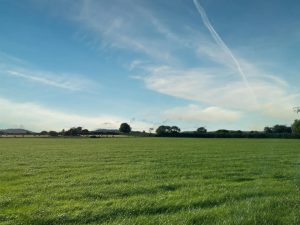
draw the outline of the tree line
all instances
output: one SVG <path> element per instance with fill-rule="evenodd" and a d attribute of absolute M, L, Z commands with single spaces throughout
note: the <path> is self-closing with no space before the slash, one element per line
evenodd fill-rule
<path fill-rule="evenodd" d="M 154 135 L 151 133 L 152 129 L 148 132 L 132 131 L 132 129 L 128 123 L 122 123 L 118 130 L 109 130 L 101 129 L 94 131 L 90 131 L 81 127 L 74 127 L 67 130 L 63 130 L 59 132 L 53 131 L 44 131 L 40 132 L 40 135 L 46 135 L 54 137 L 61 136 L 69 136 L 73 137 L 80 136 L 84 136 L 95 137 L 103 135 L 119 135 L 123 134 L 135 136 L 146 136 L 169 137 L 183 137 L 222 138 L 300 138 L 300 120 L 295 120 L 291 126 L 281 125 L 276 125 L 272 127 L 265 127 L 263 131 L 252 131 L 230 130 L 222 129 L 215 131 L 209 131 L 204 127 L 200 127 L 193 131 L 183 131 L 177 126 L 170 126 L 162 125 L 157 128 Z"/>
<path fill-rule="evenodd" d="M 42 135 L 46 135 L 54 137 L 63 136 L 69 137 L 90 136 L 109 135 L 113 135 L 128 134 L 131 132 L 131 128 L 129 124 L 125 123 L 123 123 L 119 126 L 121 127 L 117 130 L 101 129 L 94 131 L 89 131 L 88 129 L 84 129 L 81 127 L 74 127 L 67 130 L 63 129 L 63 130 L 59 132 L 55 131 L 43 131 L 38 134 Z"/>
<path fill-rule="evenodd" d="M 200 127 L 194 131 L 185 131 L 181 132 L 180 128 L 176 126 L 167 126 L 163 125 L 158 127 L 156 131 L 156 136 L 163 137 L 194 137 L 217 138 L 300 138 L 300 120 L 295 120 L 291 126 L 281 125 L 276 125 L 272 127 L 265 127 L 263 132 L 256 131 L 252 131 L 230 130 L 222 129 L 215 131 L 208 132 L 205 127 Z"/>

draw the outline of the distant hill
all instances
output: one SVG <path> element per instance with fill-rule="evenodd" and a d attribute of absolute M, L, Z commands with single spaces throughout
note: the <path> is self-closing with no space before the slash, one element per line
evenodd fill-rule
<path fill-rule="evenodd" d="M 33 134 L 34 132 L 28 130 L 22 129 L 2 129 L 4 130 L 0 130 L 0 133 L 7 134 L 11 134 L 15 135 L 19 134 L 23 135 L 24 134 Z"/>

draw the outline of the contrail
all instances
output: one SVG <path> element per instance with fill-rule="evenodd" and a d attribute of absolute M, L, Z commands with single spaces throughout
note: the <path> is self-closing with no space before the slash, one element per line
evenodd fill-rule
<path fill-rule="evenodd" d="M 255 100 L 257 100 L 256 99 L 255 95 L 243 70 L 239 62 L 236 58 L 232 52 L 219 35 L 215 30 L 208 18 L 206 13 L 204 9 L 197 0 L 193 0 L 194 3 L 198 11 L 201 16 L 203 22 L 206 27 L 209 31 L 212 37 L 220 48 L 231 58 L 238 72 L 241 76 L 244 82 L 247 87 L 251 92 Z"/>

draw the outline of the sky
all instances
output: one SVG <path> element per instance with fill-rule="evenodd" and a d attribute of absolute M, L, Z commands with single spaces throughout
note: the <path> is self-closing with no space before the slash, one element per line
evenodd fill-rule
<path fill-rule="evenodd" d="M 121 122 L 128 122 L 134 130 L 148 130 L 163 125 L 177 125 L 183 130 L 195 130 L 199 127 L 205 127 L 209 130 L 225 129 L 240 130 L 262 130 L 266 126 L 278 124 L 290 125 L 298 115 L 293 112 L 293 107 L 300 106 L 300 2 L 296 0 L 166 0 L 55 0 L 0 0 L 0 128 L 23 128 L 35 131 L 48 130 L 59 130 L 76 126 L 81 126 L 91 130 L 99 128 L 118 128 Z"/>

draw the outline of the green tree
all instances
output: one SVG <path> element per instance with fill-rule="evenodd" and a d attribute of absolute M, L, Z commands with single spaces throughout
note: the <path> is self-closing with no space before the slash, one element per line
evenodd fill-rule
<path fill-rule="evenodd" d="M 200 127 L 195 131 L 198 133 L 207 133 L 207 132 L 206 128 L 202 127 Z"/>
<path fill-rule="evenodd" d="M 173 126 L 170 128 L 170 132 L 173 133 L 180 133 L 180 131 L 181 131 L 179 127 L 175 126 Z"/>
<path fill-rule="evenodd" d="M 89 135 L 89 130 L 87 129 L 83 129 L 81 133 L 83 135 Z"/>
<path fill-rule="evenodd" d="M 295 120 L 294 123 L 293 122 L 291 129 L 292 127 L 292 133 L 295 134 L 300 134 L 300 120 Z"/>
<path fill-rule="evenodd" d="M 272 133 L 272 128 L 270 127 L 265 127 L 264 130 L 264 132 L 269 134 Z"/>
<path fill-rule="evenodd" d="M 264 128 L 264 132 L 268 134 L 291 134 L 292 132 L 292 131 L 291 127 L 284 125 L 276 125 L 272 127 L 266 127 Z"/>
<path fill-rule="evenodd" d="M 161 136 L 159 135 L 163 135 L 167 133 L 168 133 L 169 127 L 167 126 L 162 125 L 160 126 L 156 129 L 156 130 L 157 135 Z"/>
<path fill-rule="evenodd" d="M 131 128 L 129 124 L 125 123 L 122 123 L 120 126 L 119 131 L 123 133 L 126 133 L 127 134 L 131 132 Z"/>
<path fill-rule="evenodd" d="M 292 133 L 291 127 L 290 127 L 283 125 L 275 125 L 272 130 L 273 130 L 274 133 Z"/>
<path fill-rule="evenodd" d="M 64 132 L 65 137 L 66 136 L 80 136 L 82 132 L 82 127 L 74 127 Z"/>
<path fill-rule="evenodd" d="M 57 137 L 58 136 L 58 132 L 54 131 L 49 131 L 49 135 L 52 137 Z"/>
<path fill-rule="evenodd" d="M 222 129 L 215 131 L 215 133 L 220 134 L 226 134 L 231 133 L 227 130 L 225 129 Z"/>
<path fill-rule="evenodd" d="M 181 131 L 179 127 L 175 126 L 168 126 L 163 125 L 159 126 L 156 130 L 156 132 L 158 136 L 165 135 L 169 136 L 171 134 L 177 134 L 181 132 L 179 131 Z"/>

